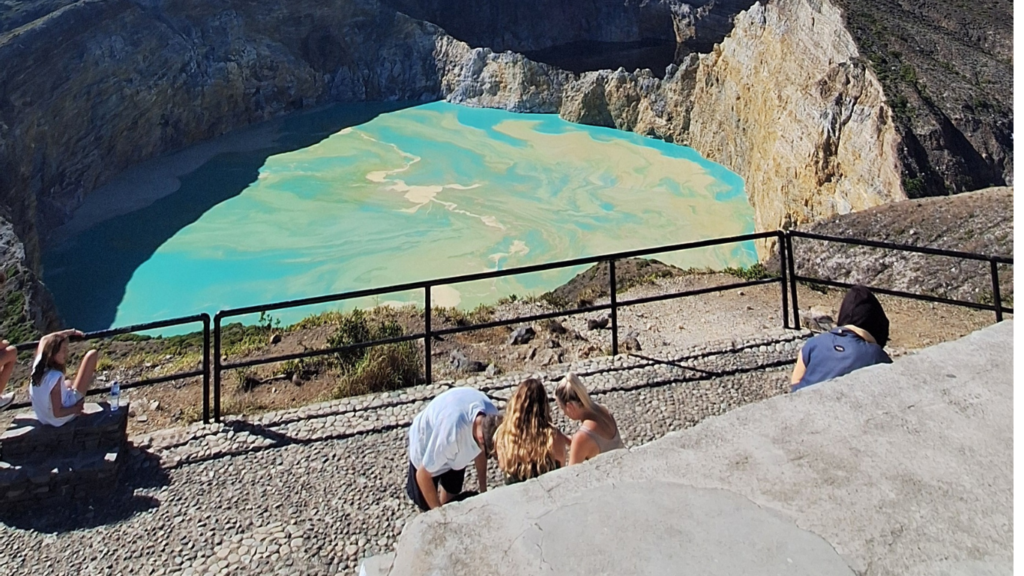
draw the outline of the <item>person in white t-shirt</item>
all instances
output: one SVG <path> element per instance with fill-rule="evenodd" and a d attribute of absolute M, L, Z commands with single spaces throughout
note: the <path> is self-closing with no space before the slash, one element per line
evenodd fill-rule
<path fill-rule="evenodd" d="M 487 490 L 487 458 L 494 455 L 494 433 L 500 423 L 497 409 L 484 393 L 472 388 L 455 388 L 444 392 L 433 399 L 423 411 L 415 417 L 409 431 L 409 463 L 406 493 L 420 509 L 425 511 L 439 507 L 453 500 L 460 500 L 468 494 L 462 491 L 466 467 L 475 463 L 480 493 Z"/>
<path fill-rule="evenodd" d="M 89 350 L 83 358 L 73 381 L 65 379 L 66 364 L 70 337 L 84 337 L 83 333 L 76 330 L 67 330 L 46 335 L 40 340 L 32 369 L 30 391 L 31 403 L 37 419 L 41 422 L 53 426 L 62 426 L 73 419 L 82 412 L 86 393 L 92 381 L 99 355 L 96 350 Z"/>

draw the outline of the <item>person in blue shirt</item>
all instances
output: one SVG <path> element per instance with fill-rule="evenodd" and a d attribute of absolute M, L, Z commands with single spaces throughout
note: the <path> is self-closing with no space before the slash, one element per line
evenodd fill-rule
<path fill-rule="evenodd" d="M 839 311 L 838 326 L 829 332 L 820 334 L 809 339 L 803 347 L 797 360 L 791 380 L 792 385 L 791 392 L 828 380 L 842 376 L 864 367 L 893 361 L 883 349 L 889 338 L 889 321 L 877 298 L 865 287 L 858 285 L 849 290 L 844 298 Z"/>

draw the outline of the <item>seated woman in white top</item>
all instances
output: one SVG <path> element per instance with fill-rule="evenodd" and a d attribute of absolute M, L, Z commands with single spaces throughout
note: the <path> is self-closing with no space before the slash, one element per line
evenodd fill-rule
<path fill-rule="evenodd" d="M 46 335 L 39 342 L 32 370 L 30 392 L 30 398 L 36 417 L 40 422 L 53 426 L 60 426 L 70 421 L 82 412 L 86 393 L 92 381 L 98 359 L 98 351 L 90 350 L 83 358 L 73 381 L 65 379 L 65 374 L 70 336 L 83 337 L 83 333 L 76 330 L 66 330 L 61 332 Z"/>
<path fill-rule="evenodd" d="M 584 385 L 575 374 L 569 372 L 555 390 L 555 397 L 560 408 L 566 416 L 572 420 L 581 422 L 580 429 L 572 436 L 569 458 L 569 465 L 580 463 L 607 451 L 624 448 L 615 420 L 606 408 L 592 401 Z"/>

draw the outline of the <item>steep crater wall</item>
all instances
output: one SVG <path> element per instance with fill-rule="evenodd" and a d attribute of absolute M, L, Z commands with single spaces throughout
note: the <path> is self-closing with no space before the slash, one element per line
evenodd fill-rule
<path fill-rule="evenodd" d="M 40 251 L 47 232 L 66 221 L 85 196 L 134 163 L 261 121 L 331 101 L 392 100 L 434 100 L 440 97 L 440 79 L 435 54 L 439 39 L 448 39 L 437 27 L 384 8 L 371 0 L 292 1 L 270 5 L 226 0 L 81 0 L 73 3 L 1 4 L 0 65 L 0 202 L 7 210 L 2 226 L 11 225 L 23 247 L 19 264 L 38 275 Z M 53 316 L 53 308 L 40 299 L 31 305 Z"/>
<path fill-rule="evenodd" d="M 466 104 L 559 113 L 567 120 L 628 130 L 690 146 L 744 176 L 759 231 L 794 226 L 903 199 L 971 190 L 1012 181 L 1012 144 L 1007 127 L 1012 125 L 1012 109 L 1001 104 L 1012 98 L 1012 85 L 1005 85 L 1012 41 L 992 19 L 1012 13 L 1003 2 L 986 1 L 977 17 L 952 9 L 949 2 L 937 2 L 932 13 L 883 2 L 868 8 L 819 0 L 771 0 L 751 6 L 732 19 L 728 35 L 707 54 L 691 54 L 658 78 L 647 71 L 600 71 L 571 76 L 545 65 L 491 53 L 478 54 L 479 65 L 460 77 L 460 88 L 447 92 L 449 100 Z M 546 78 L 562 91 L 524 102 L 516 78 Z M 963 43 L 945 39 L 934 46 L 911 44 L 910 31 L 918 31 L 926 37 L 966 31 Z M 879 21 L 885 16 L 889 24 L 870 27 L 873 36 L 865 34 L 858 23 Z M 926 64 L 892 70 L 894 58 Z M 980 64 L 972 86 L 965 87 L 967 69 Z M 972 26 L 994 26 L 992 35 L 979 33 Z M 879 55 L 885 46 L 900 46 L 909 56 L 893 49 Z M 941 99 L 927 97 L 947 85 Z M 908 106 L 908 89 L 920 99 Z M 767 243 L 759 248 L 764 258 L 772 247 Z M 510 91 L 503 88 L 505 79 L 512 79 Z"/>
<path fill-rule="evenodd" d="M 371 100 L 447 100 L 516 111 L 557 113 L 572 121 L 615 127 L 690 146 L 744 176 L 760 230 L 798 224 L 935 191 L 921 165 L 945 182 L 957 180 L 957 166 L 974 167 L 978 157 L 997 168 L 944 190 L 967 189 L 987 179 L 1012 179 L 1012 152 L 998 135 L 989 149 L 973 143 L 971 134 L 986 134 L 986 116 L 946 114 L 939 133 L 963 135 L 968 148 L 952 146 L 910 121 L 873 47 L 866 57 L 858 48 L 867 36 L 850 32 L 849 21 L 862 22 L 826 0 L 771 0 L 753 5 L 747 0 L 669 0 L 569 2 L 466 6 L 461 0 L 381 0 L 297 0 L 264 6 L 230 0 L 41 0 L 33 2 L 0 1 L 0 201 L 23 249 L 20 265 L 38 276 L 40 247 L 48 231 L 66 221 L 85 195 L 134 163 L 267 119 L 329 102 Z M 681 43 L 704 43 L 709 52 L 685 56 L 660 79 L 647 71 L 597 71 L 576 75 L 517 55 L 468 44 L 533 51 L 575 41 L 629 41 L 667 37 Z M 980 35 L 964 54 L 988 50 L 1000 66 L 1007 42 Z M 452 38 L 439 26 L 398 11 L 474 33 L 468 43 Z M 993 107 L 993 122 L 1012 125 L 1012 113 Z M 45 308 L 43 298 L 28 307 Z"/>
<path fill-rule="evenodd" d="M 449 100 L 474 105 L 558 113 L 567 120 L 628 130 L 694 147 L 702 154 L 744 176 L 758 230 L 770 230 L 905 199 L 899 153 L 899 136 L 881 84 L 859 55 L 855 42 L 844 27 L 842 12 L 830 4 L 795 0 L 780 0 L 756 5 L 737 16 L 731 34 L 708 55 L 691 54 L 659 80 L 648 71 L 598 71 L 575 76 L 527 60 L 475 50 L 479 63 L 458 76 L 459 86 L 447 92 Z M 557 92 L 525 99 L 517 81 L 522 78 L 543 78 Z M 763 256 L 771 246 L 761 246 Z"/>

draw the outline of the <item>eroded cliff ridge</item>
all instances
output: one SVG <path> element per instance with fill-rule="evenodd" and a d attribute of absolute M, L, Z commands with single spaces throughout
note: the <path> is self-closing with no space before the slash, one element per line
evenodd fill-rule
<path fill-rule="evenodd" d="M 732 32 L 707 55 L 689 54 L 678 67 L 672 66 L 661 81 L 648 71 L 598 71 L 550 83 L 563 86 L 558 112 L 567 120 L 628 130 L 690 146 L 743 176 L 759 230 L 769 230 L 863 209 L 906 198 L 901 181 L 900 138 L 881 84 L 857 51 L 856 43 L 845 28 L 842 13 L 834 5 L 803 0 L 781 0 L 755 5 L 737 16 Z M 558 77 L 558 72 L 542 64 L 490 55 L 491 68 L 482 67 L 478 80 L 464 77 L 462 85 L 489 84 L 496 77 Z M 475 90 L 450 91 L 448 99 L 470 105 L 495 106 L 523 109 L 518 90 L 478 97 Z M 544 112 L 555 106 L 557 98 L 548 98 Z"/>
<path fill-rule="evenodd" d="M 883 1 L 870 8 L 823 0 L 615 0 L 497 3 L 456 0 L 293 0 L 269 5 L 227 0 L 0 0 L 0 200 L 23 248 L 19 265 L 39 276 L 39 251 L 47 232 L 64 222 L 85 196 L 134 163 L 267 119 L 329 102 L 439 99 L 524 112 L 556 112 L 573 121 L 614 127 L 688 145 L 744 176 L 760 230 L 802 223 L 921 194 L 963 190 L 1012 182 L 1012 108 L 1012 72 L 1007 74 L 1013 34 L 969 32 L 951 48 L 921 47 L 906 39 L 910 32 L 950 30 L 949 17 L 926 17 Z M 661 79 L 649 71 L 604 70 L 575 74 L 499 49 L 538 50 L 578 41 L 626 41 L 671 39 L 684 47 Z M 984 27 L 1012 14 L 1010 3 L 986 0 Z M 976 87 L 963 88 L 973 65 Z M 893 18 L 875 26 L 880 9 Z M 931 3 L 947 9 L 953 0 L 935 0 Z M 963 27 L 974 15 L 953 22 Z"/>

